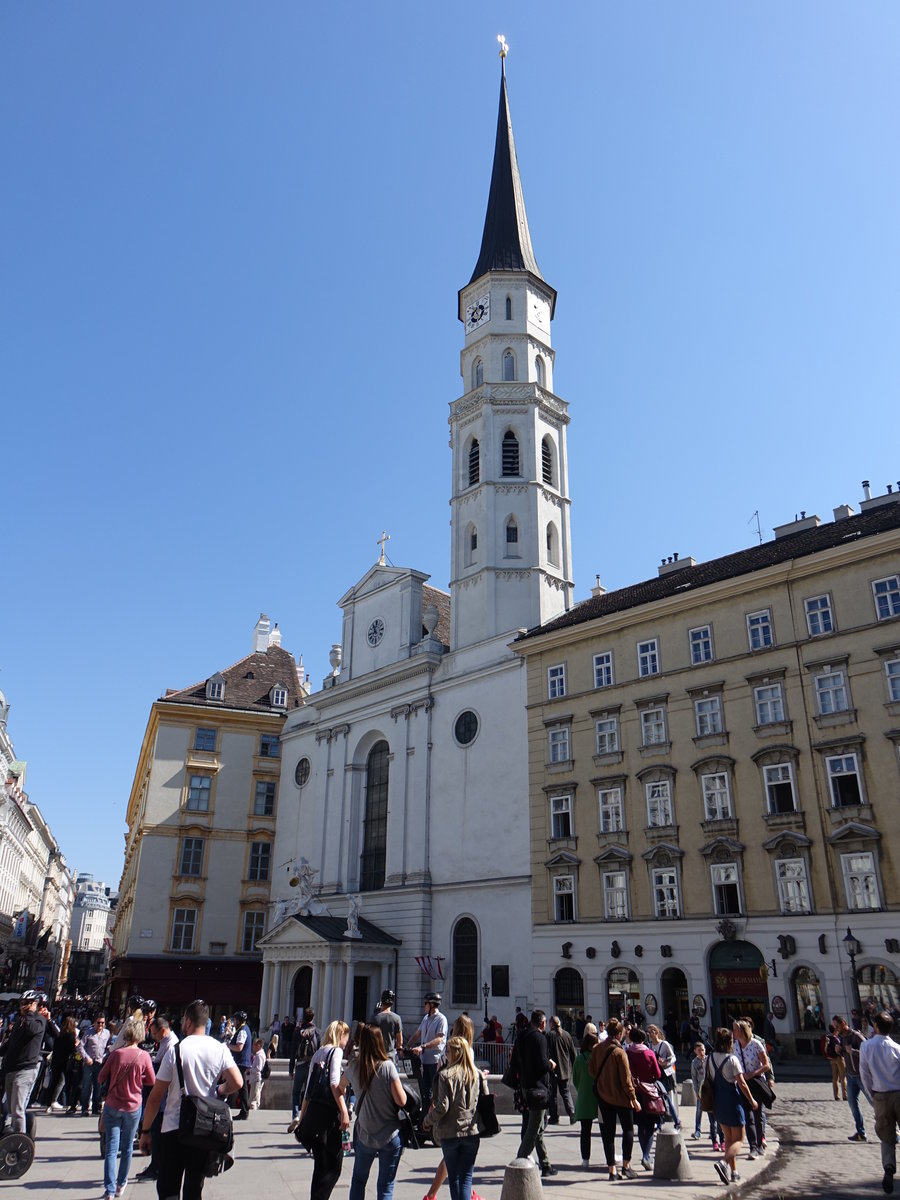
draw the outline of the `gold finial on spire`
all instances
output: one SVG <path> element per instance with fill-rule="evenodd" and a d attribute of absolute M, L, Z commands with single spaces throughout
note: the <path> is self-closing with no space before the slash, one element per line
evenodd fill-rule
<path fill-rule="evenodd" d="M 497 34 L 497 40 L 500 45 L 499 55 L 501 59 L 505 59 L 508 53 L 509 47 L 503 34 Z"/>
<path fill-rule="evenodd" d="M 381 548 L 380 556 L 377 565 L 383 566 L 386 565 L 385 550 L 386 541 L 390 540 L 390 536 L 383 530 L 381 539 L 377 539 L 376 544 L 379 544 Z"/>

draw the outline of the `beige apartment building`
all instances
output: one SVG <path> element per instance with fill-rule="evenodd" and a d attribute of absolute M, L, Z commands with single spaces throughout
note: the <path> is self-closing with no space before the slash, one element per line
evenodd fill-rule
<path fill-rule="evenodd" d="M 696 1010 L 705 1026 L 719 1024 L 728 1013 L 774 1014 L 778 1034 L 801 1053 L 814 1051 L 816 1020 L 866 1001 L 898 1005 L 900 994 L 900 490 L 871 498 L 867 484 L 860 514 L 843 505 L 828 524 L 807 516 L 778 528 L 772 541 L 705 563 L 675 557 L 661 564 L 656 578 L 610 593 L 600 588 L 562 617 L 520 636 L 514 647 L 527 659 L 529 763 L 536 1001 L 560 1013 L 605 1016 L 640 1005 L 648 1017 L 681 1021 Z"/>
<path fill-rule="evenodd" d="M 137 993 L 156 999 L 163 1009 L 178 1008 L 201 995 L 217 1014 L 246 1008 L 256 1029 L 263 970 L 258 942 L 269 927 L 270 892 L 274 871 L 275 820 L 286 815 L 279 787 L 282 730 L 288 713 L 303 702 L 306 690 L 292 655 L 282 647 L 280 634 L 263 614 L 254 629 L 252 653 L 190 688 L 169 691 L 152 705 L 128 804 L 125 856 L 115 926 L 108 998 L 112 1010 L 123 1010 L 127 996 Z"/>

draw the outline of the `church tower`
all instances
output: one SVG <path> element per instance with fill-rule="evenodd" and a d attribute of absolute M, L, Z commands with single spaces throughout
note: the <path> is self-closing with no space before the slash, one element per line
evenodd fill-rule
<path fill-rule="evenodd" d="M 451 649 L 460 649 L 521 627 L 530 628 L 554 618 L 571 607 L 573 593 L 566 438 L 568 407 L 553 391 L 554 356 L 550 331 L 557 293 L 542 277 L 532 248 L 509 111 L 505 71 L 506 44 L 502 43 L 499 111 L 491 182 L 480 253 L 469 283 L 459 291 L 459 317 L 466 331 L 460 363 L 464 394 L 451 405 L 452 490 L 451 507 Z"/>

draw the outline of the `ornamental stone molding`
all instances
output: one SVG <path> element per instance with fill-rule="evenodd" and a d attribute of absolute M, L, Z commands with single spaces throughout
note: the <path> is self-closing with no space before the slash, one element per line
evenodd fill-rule
<path fill-rule="evenodd" d="M 541 486 L 541 495 L 545 502 L 555 507 L 560 508 L 562 507 L 561 497 L 557 494 L 548 490 L 545 486 Z"/>
<path fill-rule="evenodd" d="M 498 580 L 515 582 L 520 581 L 527 581 L 531 576 L 530 570 L 516 570 L 500 569 L 495 571 L 495 575 Z"/>
<path fill-rule="evenodd" d="M 526 484 L 499 484 L 495 486 L 495 490 L 498 495 L 520 495 L 529 493 L 529 486 Z"/>

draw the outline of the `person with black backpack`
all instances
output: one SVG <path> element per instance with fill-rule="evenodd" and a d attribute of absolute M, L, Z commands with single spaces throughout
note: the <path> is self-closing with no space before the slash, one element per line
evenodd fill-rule
<path fill-rule="evenodd" d="M 292 1093 L 292 1118 L 287 1130 L 288 1134 L 293 1133 L 298 1126 L 302 1100 L 306 1087 L 310 1065 L 314 1055 L 321 1045 L 321 1036 L 315 1024 L 315 1013 L 313 1008 L 307 1007 L 303 1013 L 302 1023 L 295 1028 L 290 1047 L 289 1071 L 293 1078 Z"/>

